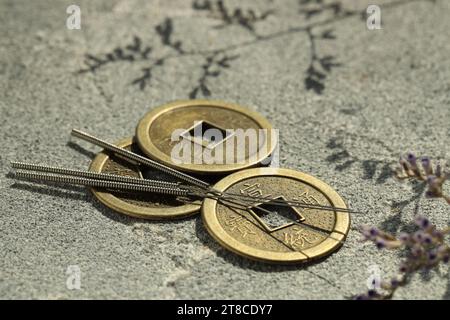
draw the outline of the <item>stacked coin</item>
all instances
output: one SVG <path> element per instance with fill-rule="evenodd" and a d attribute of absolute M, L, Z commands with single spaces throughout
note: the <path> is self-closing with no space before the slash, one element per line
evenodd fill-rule
<path fill-rule="evenodd" d="M 154 160 L 182 171 L 198 174 L 212 182 L 216 181 L 225 174 L 258 165 L 267 160 L 275 148 L 277 143 L 276 136 L 272 131 L 272 125 L 260 114 L 238 105 L 219 101 L 199 100 L 177 101 L 154 108 L 141 119 L 136 129 L 136 134 L 133 144 L 130 138 L 121 141 L 115 144 L 120 147 L 131 149 L 135 152 L 144 154 Z M 151 219 L 163 219 L 180 218 L 200 212 L 200 203 L 180 203 L 175 196 L 164 196 L 163 200 L 160 195 L 144 196 L 133 193 L 124 194 L 115 192 L 111 193 L 94 189 L 93 193 L 101 202 L 113 209 L 122 213 L 137 217 Z M 156 171 L 141 173 L 138 167 L 134 166 L 112 154 L 102 152 L 95 158 L 90 167 L 91 171 L 111 173 L 128 176 L 151 178 L 155 177 L 170 180 L 170 176 L 165 176 Z M 238 163 L 237 155 L 239 147 L 236 130 L 241 130 L 248 135 L 254 133 L 257 141 L 245 140 L 244 150 L 242 160 Z M 184 163 L 177 162 L 176 155 L 172 156 L 173 150 L 178 147 L 186 149 L 190 155 Z M 205 163 L 203 155 L 209 152 L 213 153 L 217 150 L 221 150 L 222 159 L 213 163 Z M 213 135 L 207 133 L 214 133 L 220 138 L 213 141 L 209 138 Z M 231 153 L 235 156 L 229 161 L 225 158 Z M 234 150 L 225 150 L 226 146 L 231 146 Z M 256 147 L 252 148 L 252 141 Z"/>
<path fill-rule="evenodd" d="M 170 103 L 153 109 L 140 120 L 136 130 L 135 144 L 129 139 L 119 142 L 118 147 L 133 148 L 135 152 L 141 152 L 150 158 L 182 171 L 204 175 L 212 181 L 216 180 L 214 176 L 240 171 L 221 180 L 215 184 L 214 189 L 221 191 L 232 191 L 239 194 L 265 198 L 249 210 L 232 208 L 212 199 L 206 199 L 202 207 L 202 217 L 209 232 L 219 243 L 237 253 L 254 259 L 277 262 L 297 262 L 320 257 L 332 251 L 344 241 L 349 225 L 349 215 L 345 212 L 324 211 L 319 209 L 298 209 L 289 207 L 275 212 L 286 221 L 267 220 L 265 212 L 259 210 L 260 206 L 271 207 L 267 199 L 281 198 L 296 199 L 307 204 L 329 205 L 344 208 L 345 204 L 336 192 L 319 180 L 293 170 L 277 169 L 258 169 L 239 171 L 247 168 L 258 166 L 272 154 L 277 142 L 270 123 L 262 115 L 238 105 L 216 101 L 196 100 L 188 100 Z M 162 199 L 157 195 L 120 194 L 94 190 L 95 196 L 106 205 L 123 213 L 138 217 L 163 219 L 184 217 L 199 212 L 201 203 L 180 204 L 174 196 L 166 196 Z M 96 171 L 142 177 L 142 173 L 125 162 L 101 152 L 92 163 L 91 170 Z M 235 138 L 237 129 L 244 133 L 254 129 L 259 140 L 255 142 L 256 148 L 250 153 L 249 141 L 240 147 Z M 224 148 L 221 154 L 222 158 L 214 163 L 205 163 L 204 152 Z M 190 151 L 185 162 L 178 161 L 173 151 L 177 144 L 179 148 Z M 236 155 L 239 148 L 245 149 L 243 161 L 238 162 Z M 216 132 L 220 139 L 212 139 L 208 132 Z M 230 161 L 225 161 L 231 152 L 234 156 Z M 230 145 L 232 150 L 225 148 Z M 264 134 L 260 137 L 261 130 Z"/>
<path fill-rule="evenodd" d="M 137 125 L 135 137 L 125 139 L 113 144 L 77 130 L 72 131 L 73 135 L 105 148 L 92 162 L 88 171 L 84 171 L 22 163 L 13 163 L 14 169 L 39 171 L 39 173 L 18 172 L 15 177 L 90 186 L 96 198 L 111 209 L 135 217 L 149 219 L 176 219 L 202 212 L 202 218 L 209 233 L 223 246 L 236 253 L 255 260 L 280 263 L 295 263 L 323 257 L 342 245 L 350 226 L 349 210 L 339 195 L 330 187 L 323 182 L 306 174 L 292 170 L 265 167 L 270 161 L 277 144 L 277 133 L 262 115 L 238 105 L 218 101 L 196 100 L 174 102 L 155 108 L 144 116 Z"/>

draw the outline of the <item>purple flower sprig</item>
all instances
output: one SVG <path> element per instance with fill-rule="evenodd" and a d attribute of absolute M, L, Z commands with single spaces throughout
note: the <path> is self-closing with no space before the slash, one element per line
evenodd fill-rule
<path fill-rule="evenodd" d="M 450 173 L 444 171 L 440 164 L 438 164 L 433 168 L 431 161 L 428 157 L 422 157 L 419 165 L 419 159 L 414 154 L 410 153 L 406 157 L 402 157 L 399 162 L 401 167 L 396 170 L 396 177 L 401 180 L 405 179 L 414 178 L 418 180 L 426 182 L 428 188 L 425 194 L 427 198 L 443 198 L 450 205 L 450 196 L 443 194 L 443 185 L 446 180 L 450 178 Z"/>
<path fill-rule="evenodd" d="M 411 233 L 402 233 L 397 237 L 373 227 L 365 226 L 361 227 L 361 232 L 363 236 L 363 241 L 373 241 L 379 249 L 395 249 L 404 248 L 407 252 L 406 257 L 399 267 L 398 274 L 394 277 L 387 281 L 381 281 L 379 290 L 369 290 L 365 293 L 354 297 L 356 299 L 375 300 L 386 299 L 390 299 L 398 288 L 407 284 L 414 273 L 421 270 L 428 270 L 438 266 L 441 263 L 448 264 L 450 256 L 450 247 L 445 241 L 446 235 L 450 233 L 450 228 L 439 230 L 426 218 L 422 216 L 418 216 L 415 220 L 418 230 Z"/>
<path fill-rule="evenodd" d="M 360 232 L 362 233 L 363 237 L 362 241 L 370 241 L 374 242 L 378 249 L 388 248 L 389 249 L 393 249 L 398 248 L 402 246 L 402 242 L 400 241 L 390 234 L 379 229 L 375 227 L 367 226 L 360 227 Z"/>

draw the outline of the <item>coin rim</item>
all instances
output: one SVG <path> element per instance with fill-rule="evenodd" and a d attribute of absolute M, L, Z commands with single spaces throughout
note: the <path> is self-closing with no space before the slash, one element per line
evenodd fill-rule
<path fill-rule="evenodd" d="M 158 149 L 152 142 L 148 133 L 151 125 L 160 115 L 168 111 L 184 107 L 201 106 L 211 106 L 234 110 L 247 116 L 253 120 L 263 129 L 272 130 L 273 128 L 269 121 L 260 114 L 255 111 L 245 108 L 239 105 L 217 100 L 208 100 L 197 99 L 193 100 L 179 100 L 156 107 L 145 115 L 139 122 L 136 128 L 136 140 L 140 148 L 146 155 L 155 160 L 174 168 L 189 172 L 200 174 L 221 174 L 228 173 L 256 166 L 273 153 L 278 142 L 277 138 L 275 135 L 273 146 L 271 139 L 266 139 L 268 144 L 267 153 L 259 157 L 253 162 L 242 164 L 212 164 L 208 165 L 200 164 L 175 164 L 171 161 L 171 157 Z"/>
<path fill-rule="evenodd" d="M 175 207 L 155 208 L 143 207 L 126 202 L 108 192 L 100 191 L 95 188 L 89 188 L 93 194 L 101 203 L 114 210 L 133 217 L 155 220 L 177 219 L 182 218 L 196 214 L 200 211 L 200 202 L 198 205 L 188 204 Z M 109 154 L 103 150 L 102 152 L 98 153 L 89 166 L 89 171 L 100 172 L 108 159 L 109 159 Z M 133 138 L 125 138 L 115 143 L 116 146 L 123 148 L 130 146 L 131 144 L 135 142 Z"/>
<path fill-rule="evenodd" d="M 336 220 L 334 228 L 326 239 L 317 245 L 300 252 L 282 252 L 266 251 L 249 246 L 238 241 L 227 233 L 222 227 L 217 217 L 216 211 L 217 201 L 212 199 L 204 199 L 201 211 L 204 224 L 210 235 L 224 247 L 240 255 L 254 260 L 272 263 L 283 263 L 287 264 L 307 262 L 318 259 L 327 255 L 338 249 L 342 244 L 348 234 L 350 226 L 350 215 L 346 212 L 336 212 Z M 297 179 L 311 185 L 318 190 L 336 207 L 347 208 L 344 201 L 335 190 L 322 181 L 314 177 L 304 173 L 290 169 L 272 168 L 254 168 L 232 174 L 219 181 L 214 185 L 214 189 L 222 192 L 226 190 L 234 184 L 245 179 L 258 176 L 282 176 Z"/>

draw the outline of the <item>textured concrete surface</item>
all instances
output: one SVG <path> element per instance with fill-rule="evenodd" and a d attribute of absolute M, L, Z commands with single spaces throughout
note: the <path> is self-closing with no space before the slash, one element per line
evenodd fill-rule
<path fill-rule="evenodd" d="M 106 0 L 102 1 L 12 1 L 0 0 L 0 110 L 1 114 L 0 191 L 0 298 L 64 299 L 69 298 L 189 298 L 341 299 L 365 290 L 369 266 L 377 264 L 385 276 L 393 275 L 401 258 L 396 252 L 381 252 L 369 244 L 360 243 L 356 225 L 372 223 L 396 232 L 410 223 L 416 211 L 426 214 L 439 226 L 448 225 L 450 209 L 442 202 L 416 197 L 421 188 L 408 183 L 400 184 L 389 176 L 389 168 L 394 167 L 400 153 L 412 151 L 438 159 L 449 159 L 450 117 L 450 2 L 445 0 L 429 1 L 324 1 L 342 5 L 322 8 L 313 1 L 224 1 L 229 13 L 239 7 L 247 18 L 251 8 L 257 19 L 232 19 L 228 25 L 221 14 L 194 7 L 191 1 Z M 151 222 L 125 217 L 99 204 L 82 188 L 65 189 L 15 182 L 7 177 L 12 159 L 85 169 L 98 149 L 87 144 L 67 145 L 71 127 L 84 129 L 113 141 L 132 135 L 137 122 L 146 111 L 157 105 L 176 99 L 187 99 L 189 95 L 230 101 L 251 107 L 265 115 L 281 131 L 280 166 L 302 170 L 331 184 L 352 207 L 368 213 L 353 216 L 353 226 L 344 248 L 320 263 L 293 267 L 268 266 L 243 259 L 223 249 L 205 232 L 200 217 L 174 222 Z M 450 282 L 446 267 L 438 271 L 417 275 L 408 287 L 398 291 L 397 299 L 450 298 Z M 360 13 L 370 3 L 381 4 L 382 30 L 369 31 Z M 65 25 L 69 3 L 81 6 L 81 30 L 68 30 Z M 82 273 L 80 290 L 67 290 L 66 271 L 69 265 L 77 265 Z M 142 40 L 141 50 L 133 53 L 133 61 L 113 49 L 133 44 L 134 36 Z M 89 70 L 85 60 L 99 68 Z M 313 74 L 310 64 L 324 77 Z"/>

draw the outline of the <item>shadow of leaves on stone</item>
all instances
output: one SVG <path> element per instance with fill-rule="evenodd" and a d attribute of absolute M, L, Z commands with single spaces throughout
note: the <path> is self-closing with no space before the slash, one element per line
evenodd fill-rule
<path fill-rule="evenodd" d="M 186 56 L 200 56 L 208 60 L 211 56 L 219 53 L 224 54 L 285 36 L 301 33 L 307 33 L 309 41 L 310 61 L 303 76 L 303 84 L 306 90 L 310 90 L 319 95 L 325 91 L 325 81 L 333 69 L 341 65 L 334 54 L 327 54 L 319 55 L 317 51 L 318 42 L 324 40 L 328 41 L 337 39 L 332 25 L 347 18 L 356 17 L 366 18 L 365 10 L 353 10 L 344 7 L 340 1 L 326 2 L 318 0 L 299 0 L 299 13 L 308 22 L 306 26 L 303 25 L 289 28 L 269 34 L 260 34 L 255 27 L 257 23 L 265 20 L 272 15 L 282 21 L 282 18 L 276 16 L 277 9 L 269 3 L 268 7 L 262 10 L 257 10 L 253 8 L 244 8 L 236 6 L 232 9 L 221 0 L 193 0 L 192 9 L 198 12 L 207 12 L 209 18 L 221 20 L 221 24 L 210 28 L 216 29 L 231 26 L 237 26 L 249 31 L 253 39 L 214 49 L 200 48 L 193 50 L 186 49 L 180 40 L 174 40 L 175 30 L 175 22 L 171 17 L 167 17 L 153 29 L 161 40 L 163 47 L 171 48 L 173 52 L 165 55 L 154 56 L 152 47 L 144 45 L 140 37 L 135 35 L 132 42 L 124 46 L 119 46 L 111 51 L 104 54 L 85 54 L 85 61 L 86 68 L 79 70 L 78 73 L 95 72 L 102 67 L 117 62 L 124 62 L 134 63 L 138 61 L 152 61 L 149 65 L 141 68 L 141 75 L 133 80 L 130 84 L 138 86 L 139 90 L 144 90 L 151 82 L 155 68 L 161 67 L 170 59 L 176 59 Z M 196 97 L 200 94 L 206 97 L 210 97 L 212 93 L 206 82 L 206 78 L 218 77 L 220 73 L 207 74 L 211 72 L 202 64 L 202 74 L 196 86 L 188 93 L 189 98 Z M 404 0 L 398 0 L 381 6 L 382 8 L 394 7 L 411 2 Z"/>
<path fill-rule="evenodd" d="M 223 69 L 230 68 L 230 61 L 237 59 L 239 55 L 229 56 L 217 52 L 213 54 L 206 57 L 206 61 L 202 66 L 202 73 L 199 79 L 198 78 L 197 84 L 189 94 L 190 99 L 195 99 L 200 92 L 205 97 L 209 97 L 211 94 L 211 92 L 207 85 L 208 79 L 218 77 L 221 73 Z"/>
<path fill-rule="evenodd" d="M 194 0 L 192 4 L 192 9 L 199 11 L 207 11 L 211 17 L 215 17 L 221 21 L 221 24 L 214 27 L 214 28 L 218 29 L 226 27 L 226 26 L 235 25 L 242 27 L 254 34 L 254 25 L 256 22 L 264 20 L 275 12 L 271 9 L 258 13 L 253 9 L 244 9 L 237 7 L 233 9 L 229 9 L 222 0 L 218 0 L 214 1 L 210 0 Z"/>
<path fill-rule="evenodd" d="M 363 171 L 363 175 L 362 178 L 366 180 L 374 180 L 376 184 L 384 184 L 391 176 L 392 178 L 393 171 L 390 164 L 384 161 L 373 158 L 367 159 L 361 159 L 358 157 L 351 154 L 345 147 L 342 141 L 338 138 L 331 138 L 325 146 L 333 152 L 325 158 L 326 161 L 334 166 L 335 170 L 340 172 L 345 171 L 357 164 Z"/>
<path fill-rule="evenodd" d="M 426 187 L 426 184 L 422 183 L 413 182 L 413 189 L 414 195 L 408 199 L 400 201 L 394 201 L 391 206 L 391 211 L 395 212 L 394 216 L 389 217 L 381 223 L 381 228 L 386 231 L 390 233 L 395 234 L 399 231 L 411 231 L 412 228 L 415 228 L 415 225 L 410 223 L 405 225 L 402 220 L 402 215 L 406 207 L 412 203 L 415 203 L 414 207 L 414 211 L 416 215 L 419 213 L 421 199 Z"/>
<path fill-rule="evenodd" d="M 79 70 L 78 73 L 84 73 L 89 72 L 94 73 L 100 68 L 108 64 L 120 62 L 132 62 L 142 60 L 149 60 L 152 48 L 148 46 L 143 46 L 141 38 L 137 36 L 134 36 L 132 42 L 122 47 L 116 47 L 111 51 L 104 54 L 97 55 L 89 54 L 85 54 L 85 64 L 87 68 Z"/>

